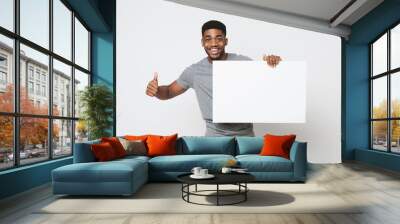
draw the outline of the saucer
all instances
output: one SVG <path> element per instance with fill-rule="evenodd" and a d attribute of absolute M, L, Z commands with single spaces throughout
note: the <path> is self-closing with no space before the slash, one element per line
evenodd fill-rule
<path fill-rule="evenodd" d="M 190 178 L 197 179 L 210 179 L 215 177 L 215 176 L 211 174 L 203 175 L 196 175 L 192 174 L 191 176 L 190 174 Z"/>

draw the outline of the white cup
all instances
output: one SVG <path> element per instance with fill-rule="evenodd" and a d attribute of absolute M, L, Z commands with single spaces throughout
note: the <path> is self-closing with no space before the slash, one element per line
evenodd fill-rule
<path fill-rule="evenodd" d="M 200 172 L 200 176 L 207 176 L 208 174 L 208 169 L 201 169 Z"/>
<path fill-rule="evenodd" d="M 233 170 L 231 168 L 227 167 L 222 167 L 222 168 L 221 172 L 224 173 L 229 173 Z"/>
<path fill-rule="evenodd" d="M 202 167 L 196 167 L 192 168 L 191 172 L 195 175 L 199 176 L 200 175 L 201 175 L 200 171 L 202 170 Z"/>

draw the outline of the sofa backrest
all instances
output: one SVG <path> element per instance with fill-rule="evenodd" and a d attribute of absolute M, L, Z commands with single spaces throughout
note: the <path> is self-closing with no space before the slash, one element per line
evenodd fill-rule
<path fill-rule="evenodd" d="M 234 137 L 216 137 L 194 136 L 183 136 L 178 139 L 177 146 L 177 154 L 188 154 L 192 155 L 197 154 L 220 154 L 235 155 L 235 141 Z"/>
<path fill-rule="evenodd" d="M 236 137 L 236 155 L 251 154 L 259 154 L 263 146 L 264 141 L 263 137 L 253 137 L 243 136 L 240 136 Z"/>

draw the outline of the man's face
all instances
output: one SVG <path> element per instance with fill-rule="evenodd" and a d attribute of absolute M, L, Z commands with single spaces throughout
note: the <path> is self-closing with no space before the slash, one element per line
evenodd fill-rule
<path fill-rule="evenodd" d="M 211 59 L 212 60 L 220 60 L 224 57 L 225 53 L 225 47 L 228 43 L 228 39 L 227 39 L 222 31 L 223 30 L 215 29 L 209 29 L 204 32 L 202 39 L 202 45 L 204 48 L 207 54 Z"/>

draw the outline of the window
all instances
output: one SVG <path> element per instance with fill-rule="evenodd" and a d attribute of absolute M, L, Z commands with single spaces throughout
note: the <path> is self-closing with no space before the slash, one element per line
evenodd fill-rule
<path fill-rule="evenodd" d="M 72 121 L 70 120 L 65 120 L 55 119 L 57 120 L 53 120 L 53 144 L 54 148 L 53 153 L 53 157 L 58 157 L 66 155 L 70 155 L 72 152 L 72 146 L 71 148 L 72 142 Z"/>
<path fill-rule="evenodd" d="M 0 77 L 0 112 L 14 112 L 14 83 L 12 82 L 13 70 L 13 66 L 7 64 L 12 61 L 13 56 L 14 46 L 13 40 L 5 36 L 0 33 Z M 2 19 L 2 15 L 0 15 L 0 22 Z M 3 3 L 0 3 L 1 7 Z M 12 135 L 9 132 L 8 135 Z M 0 140 L 2 137 L 0 134 Z M 3 11 L 3 9 L 0 10 Z M 1 159 L 0 162 L 1 165 Z M 0 147 L 1 149 L 1 144 Z"/>
<path fill-rule="evenodd" d="M 371 59 L 371 77 L 370 79 L 371 85 L 371 149 L 395 153 L 400 153 L 400 24 L 387 31 L 370 45 Z"/>
<path fill-rule="evenodd" d="M 80 95 L 83 90 L 89 85 L 89 75 L 78 70 L 76 70 L 75 73 L 75 113 L 75 117 L 80 117 L 81 111 L 81 109 L 79 105 L 80 101 Z"/>
<path fill-rule="evenodd" d="M 34 92 L 34 85 L 32 81 L 29 81 L 28 84 L 28 92 L 29 94 L 33 94 Z"/>
<path fill-rule="evenodd" d="M 49 0 L 34 0 L 36 1 L 28 0 L 20 0 L 20 32 L 22 36 L 43 47 L 47 49 L 49 48 Z"/>
<path fill-rule="evenodd" d="M 79 119 L 79 113 L 74 114 L 76 102 L 79 98 L 76 94 L 84 86 L 88 86 L 91 73 L 90 68 L 90 32 L 85 25 L 77 16 L 66 1 L 58 0 L 0 0 L 0 56 L 0 170 L 9 169 L 25 165 L 72 155 L 73 147 L 77 135 L 80 139 L 87 139 L 86 126 Z M 14 76 L 19 80 L 19 87 L 15 88 Z M 14 8 L 14 2 L 19 3 L 19 7 Z M 19 58 L 19 62 L 15 62 L 14 58 Z M 13 70 L 18 63 L 17 71 Z M 14 14 L 14 9 L 19 11 Z M 14 107 L 19 110 L 14 112 Z M 20 22 L 14 25 L 14 21 Z M 16 95 L 15 90 L 20 91 Z"/>
<path fill-rule="evenodd" d="M 46 86 L 42 85 L 42 96 L 46 97 Z"/>
<path fill-rule="evenodd" d="M 0 67 L 6 68 L 7 66 L 7 57 L 4 55 L 0 55 Z"/>
<path fill-rule="evenodd" d="M 0 7 L 1 11 L 0 16 L 0 26 L 11 31 L 15 30 L 14 29 L 13 26 L 14 26 L 13 22 L 14 12 L 13 3 L 14 5 L 14 0 L 1 0 L 0 3 Z"/>
<path fill-rule="evenodd" d="M 14 166 L 14 149 L 13 151 L 14 145 L 14 140 L 13 142 L 14 136 L 14 131 L 13 117 L 11 116 L 6 116 L 0 115 L 0 122 L 1 126 L 0 133 L 1 138 L 0 139 L 0 170 L 3 169 L 9 168 Z"/>
<path fill-rule="evenodd" d="M 42 82 L 46 82 L 46 74 L 44 73 L 43 72 L 41 76 L 42 78 Z"/>
<path fill-rule="evenodd" d="M 36 69 L 36 80 L 39 81 L 40 81 L 40 70 Z"/>
<path fill-rule="evenodd" d="M 7 74 L 5 72 L 1 71 L 0 72 L 0 84 L 5 85 L 6 85 L 7 81 Z"/>
<path fill-rule="evenodd" d="M 34 74 L 33 67 L 31 66 L 29 66 L 29 71 L 28 72 L 30 81 L 31 80 L 35 79 L 34 78 Z"/>
<path fill-rule="evenodd" d="M 71 43 L 72 35 L 72 25 L 71 21 L 72 17 L 72 12 L 59 0 L 53 0 L 53 18 L 54 28 L 53 32 L 54 38 L 54 52 L 71 61 L 71 55 L 72 41 Z"/>
<path fill-rule="evenodd" d="M 76 39 L 75 46 L 75 58 L 76 64 L 77 64 L 86 69 L 90 68 L 89 67 L 89 33 L 87 30 L 77 18 L 75 18 L 75 41 Z"/>
<path fill-rule="evenodd" d="M 58 104 L 59 102 L 58 103 L 59 91 L 61 95 L 60 98 L 61 102 L 64 103 L 64 95 L 71 95 L 72 93 L 70 89 L 65 89 L 65 87 L 64 87 L 66 83 L 72 83 L 72 70 L 71 66 L 69 66 L 55 59 L 53 61 L 54 67 L 53 71 L 54 83 L 53 82 L 54 99 L 53 104 Z M 62 113 L 62 116 L 72 117 L 72 108 L 68 107 L 65 112 L 65 113 L 66 114 Z M 53 110 L 53 114 L 60 114 L 59 108 L 55 110 Z M 68 104 L 72 104 L 73 103 L 68 101 L 72 101 L 72 97 L 71 99 L 67 99 Z"/>
<path fill-rule="evenodd" d="M 36 84 L 36 95 L 40 95 L 40 84 Z"/>

